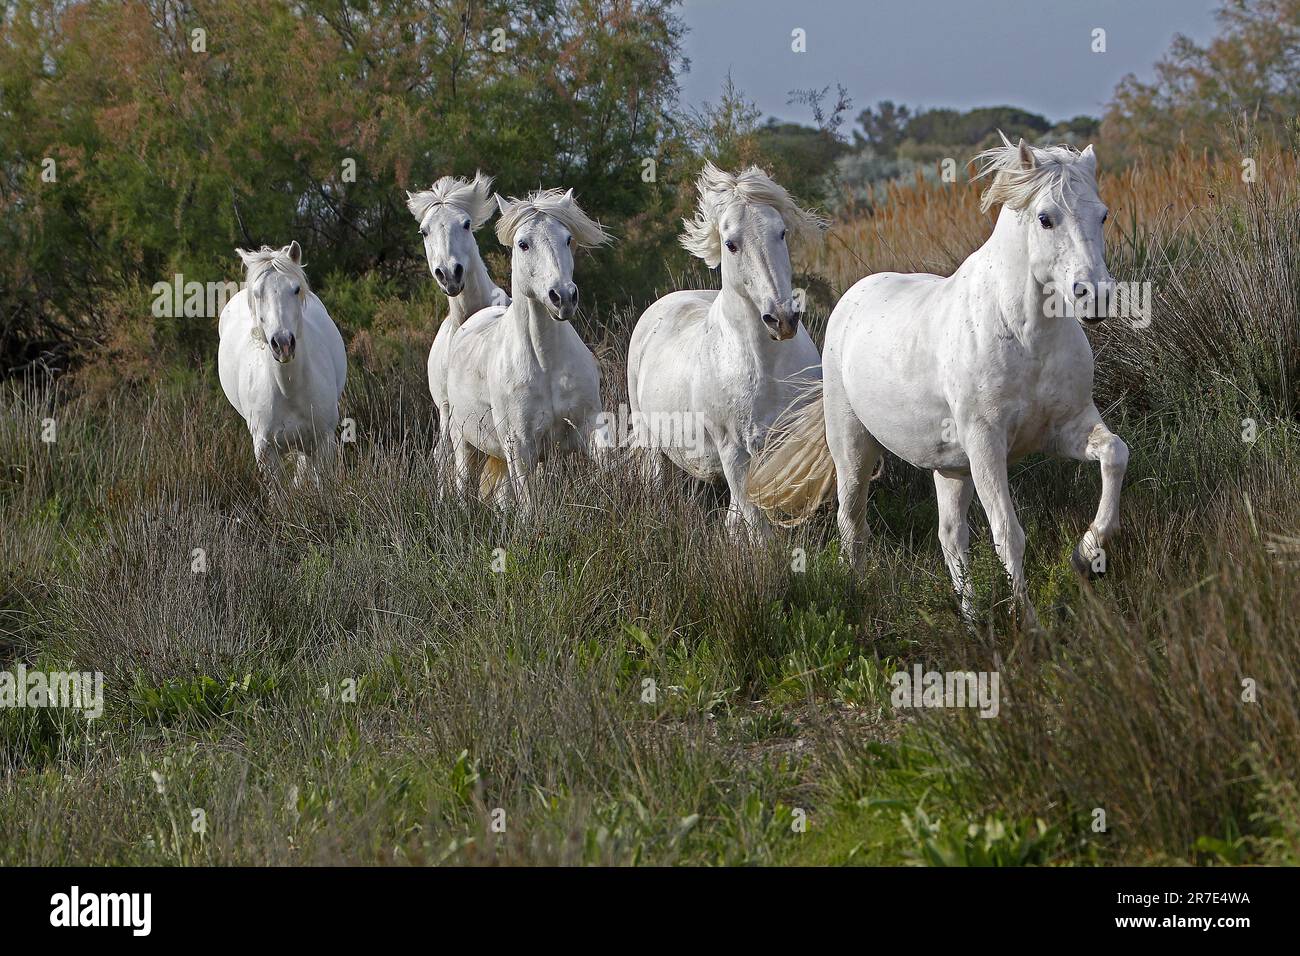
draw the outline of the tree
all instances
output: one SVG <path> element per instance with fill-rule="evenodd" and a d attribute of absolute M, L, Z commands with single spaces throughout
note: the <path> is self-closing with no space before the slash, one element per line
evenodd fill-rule
<path fill-rule="evenodd" d="M 1264 136 L 1282 137 L 1287 123 L 1300 113 L 1300 0 L 1224 0 L 1215 14 L 1221 31 L 1205 48 L 1183 35 L 1177 35 L 1168 54 L 1156 64 L 1154 81 L 1144 82 L 1130 74 L 1120 82 L 1104 117 L 1102 135 L 1131 157 L 1141 149 L 1169 150 L 1182 141 L 1198 148 L 1213 148 L 1221 142 L 1226 128 L 1244 114 Z"/>
<path fill-rule="evenodd" d="M 861 138 L 865 144 L 871 147 L 875 155 L 888 159 L 894 157 L 898 146 L 904 137 L 907 125 L 913 115 L 907 106 L 897 106 L 890 100 L 879 101 L 875 109 L 867 108 L 860 113 L 857 120 L 862 129 Z"/>
<path fill-rule="evenodd" d="M 232 247 L 302 241 L 314 284 L 323 292 L 332 277 L 374 277 L 401 292 L 428 281 L 403 194 L 444 173 L 490 172 L 507 195 L 554 184 L 574 187 L 587 212 L 637 239 L 633 249 L 600 252 L 583 300 L 649 285 L 645 259 L 673 248 L 674 177 L 691 172 L 675 153 L 676 75 L 684 65 L 676 0 L 307 0 L 292 4 L 271 0 L 8 0 L 0 6 L 0 204 L 0 370 L 70 340 L 95 340 L 125 312 L 138 311 L 139 291 L 178 272 L 201 281 L 239 278 Z M 158 326 L 152 333 L 160 345 L 187 330 Z M 199 347 L 216 331 L 210 322 L 192 329 Z M 55 181 L 41 179 L 48 160 L 58 172 Z"/>

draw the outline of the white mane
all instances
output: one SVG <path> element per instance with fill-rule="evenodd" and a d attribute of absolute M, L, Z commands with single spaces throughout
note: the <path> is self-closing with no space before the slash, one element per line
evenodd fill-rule
<path fill-rule="evenodd" d="M 496 227 L 497 238 L 504 245 L 510 246 L 518 229 L 532 218 L 541 215 L 551 216 L 567 228 L 578 245 L 586 247 L 599 246 L 612 240 L 612 236 L 597 222 L 591 219 L 583 212 L 574 199 L 572 190 L 548 189 L 537 191 L 522 199 L 497 200 L 502 212 Z"/>
<path fill-rule="evenodd" d="M 422 224 L 429 213 L 438 207 L 446 205 L 454 206 L 470 217 L 472 230 L 476 230 L 486 223 L 495 210 L 492 192 L 492 177 L 477 172 L 472 180 L 450 176 L 442 176 L 427 190 L 407 194 L 407 206 L 417 221 Z"/>
<path fill-rule="evenodd" d="M 694 220 L 683 220 L 685 232 L 680 241 L 689 252 L 705 261 L 710 268 L 716 267 L 721 259 L 721 239 L 718 229 L 718 221 L 729 205 L 735 202 L 765 204 L 776 209 L 795 238 L 819 237 L 829 225 L 825 219 L 798 206 L 785 189 L 754 165 L 737 174 L 726 173 L 707 161 L 698 179 L 699 207 Z"/>
<path fill-rule="evenodd" d="M 274 271 L 292 278 L 301 284 L 304 296 L 308 288 L 308 282 L 302 263 L 293 261 L 290 253 L 293 244 L 277 249 L 264 245 L 257 252 L 237 248 L 236 251 L 248 270 L 247 285 L 251 288 L 269 272 Z"/>
<path fill-rule="evenodd" d="M 1044 190 L 1049 190 L 1062 201 L 1067 190 L 1073 194 L 1080 185 L 1090 185 L 1095 191 L 1096 177 L 1095 155 L 1090 147 L 1082 153 L 1070 146 L 1035 147 L 1020 141 L 1035 161 L 1032 166 L 1027 166 L 1020 155 L 1021 145 L 1012 143 L 999 131 L 1004 144 L 981 152 L 972 161 L 983 164 L 975 179 L 992 176 L 992 180 L 981 196 L 981 212 L 987 212 L 994 204 L 1002 204 L 1014 210 L 1021 210 L 1031 205 Z"/>

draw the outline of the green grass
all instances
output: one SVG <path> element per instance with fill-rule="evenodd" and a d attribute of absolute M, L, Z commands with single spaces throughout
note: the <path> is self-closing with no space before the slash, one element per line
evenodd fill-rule
<path fill-rule="evenodd" d="M 566 464 L 548 470 L 537 524 L 518 523 L 438 490 L 425 434 L 368 434 L 336 482 L 285 500 L 259 487 L 240 427 L 207 379 L 93 403 L 75 397 L 59 402 L 60 438 L 52 447 L 33 441 L 34 397 L 10 390 L 6 399 L 2 603 L 7 663 L 104 671 L 108 706 L 98 722 L 58 710 L 0 710 L 0 861 L 7 863 L 779 863 L 996 865 L 1192 859 L 1229 852 L 1254 860 L 1294 853 L 1290 810 L 1271 823 L 1258 813 L 1265 783 L 1217 752 L 1236 788 L 1230 799 L 1175 804 L 1173 821 L 1123 787 L 1115 799 L 1124 835 L 1091 833 L 1084 807 L 1029 770 L 1034 742 L 1088 698 L 1094 722 L 1146 720 L 1145 710 L 1103 714 L 1102 697 L 1129 678 L 1086 676 L 1119 647 L 1136 654 L 1175 639 L 1164 620 L 1192 600 L 1200 610 L 1237 601 L 1240 631 L 1223 620 L 1215 652 L 1250 657 L 1262 638 L 1292 643 L 1295 567 L 1267 554 L 1262 534 L 1300 526 L 1292 429 L 1280 425 L 1244 454 L 1226 437 L 1172 474 L 1148 442 L 1160 419 L 1116 423 L 1137 449 L 1112 573 L 1090 586 L 1075 580 L 1064 561 L 1096 498 L 1097 477 L 1079 466 L 1047 461 L 1025 467 L 1013 484 L 1030 539 L 1030 577 L 1047 629 L 1022 635 L 1005 611 L 1006 590 L 984 532 L 975 534 L 980 626 L 972 633 L 958 620 L 933 533 L 933 504 L 896 462 L 875 495 L 870 571 L 856 579 L 841 565 L 828 519 L 755 549 L 735 546 L 721 530 L 718 496 L 686 488 L 657 499 L 633 481 Z M 893 709 L 889 675 L 916 662 L 940 669 L 993 669 L 996 654 L 1013 703 L 997 721 Z M 1071 752 L 1087 785 L 1127 771 L 1133 745 L 1110 741 L 1122 754 Z M 1189 499 L 1182 474 L 1217 475 L 1217 493 Z M 1166 727 L 1168 755 L 1201 726 Z M 1253 756 L 1261 770 L 1286 752 L 1280 743 Z M 1205 617 L 1177 640 L 1210 641 Z M 208 571 L 191 571 L 192 549 L 205 549 Z M 806 570 L 791 570 L 793 547 L 807 550 Z M 495 547 L 507 551 L 506 572 L 490 569 Z M 418 366 L 387 371 L 416 378 Z"/>

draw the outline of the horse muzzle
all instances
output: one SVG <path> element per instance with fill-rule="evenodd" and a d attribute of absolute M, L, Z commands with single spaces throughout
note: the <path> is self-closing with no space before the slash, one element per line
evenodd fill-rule
<path fill-rule="evenodd" d="M 570 321 L 576 312 L 578 300 L 578 289 L 574 283 L 565 283 L 552 288 L 548 293 L 548 301 L 553 317 L 558 321 Z"/>
<path fill-rule="evenodd" d="M 770 313 L 763 313 L 762 319 L 769 332 L 770 337 L 775 341 L 785 341 L 795 337 L 797 333 L 801 316 L 800 312 L 792 312 L 775 315 Z"/>
<path fill-rule="evenodd" d="M 296 338 L 292 333 L 285 331 L 279 331 L 270 338 L 269 345 L 274 359 L 281 364 L 291 361 L 296 351 Z"/>
<path fill-rule="evenodd" d="M 450 297 L 457 297 L 465 288 L 464 275 L 464 268 L 459 262 L 446 269 L 437 266 L 433 271 L 434 278 L 443 291 Z"/>
<path fill-rule="evenodd" d="M 1098 325 L 1108 319 L 1115 297 L 1115 284 L 1113 278 L 1096 282 L 1075 282 L 1071 290 L 1073 294 L 1072 309 L 1074 317 L 1082 324 L 1089 327 Z"/>

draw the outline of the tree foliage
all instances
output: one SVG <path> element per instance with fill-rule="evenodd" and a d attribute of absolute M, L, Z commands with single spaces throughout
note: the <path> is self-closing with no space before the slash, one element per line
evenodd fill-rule
<path fill-rule="evenodd" d="M 0 10 L 0 209 L 0 356 L 9 364 L 76 337 L 93 339 L 112 323 L 126 293 L 181 273 L 201 281 L 239 278 L 232 247 L 301 241 L 318 286 L 330 275 L 373 275 L 402 284 L 422 280 L 421 250 L 403 195 L 445 173 L 489 172 L 507 195 L 552 184 L 574 187 L 585 209 L 633 241 L 634 254 L 608 254 L 586 276 L 612 294 L 636 282 L 645 258 L 671 248 L 678 181 L 689 175 L 671 119 L 676 102 L 682 28 L 673 0 L 240 0 L 9 0 Z M 655 162 L 653 182 L 644 176 L 648 159 Z"/>
<path fill-rule="evenodd" d="M 1156 152 L 1168 150 L 1183 142 L 1195 148 L 1213 148 L 1221 142 L 1225 128 L 1245 117 L 1261 135 L 1280 139 L 1300 111 L 1300 0 L 1223 0 L 1216 14 L 1221 31 L 1207 46 L 1200 46 L 1186 36 L 1177 35 L 1169 52 L 1155 67 L 1155 79 L 1147 83 L 1130 74 L 1120 83 L 1104 117 L 1103 134 L 1132 156 L 1142 147 Z"/>

